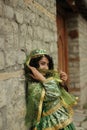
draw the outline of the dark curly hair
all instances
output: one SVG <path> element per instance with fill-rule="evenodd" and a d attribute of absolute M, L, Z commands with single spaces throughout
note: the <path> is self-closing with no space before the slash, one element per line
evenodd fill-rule
<path fill-rule="evenodd" d="M 39 68 L 39 62 L 42 58 L 43 56 L 40 56 L 36 58 L 32 58 L 30 61 L 29 65 L 35 67 L 35 68 Z M 48 66 L 49 70 L 53 70 L 54 68 L 54 66 L 52 58 L 53 57 L 49 57 L 51 56 L 45 54 L 44 56 L 47 58 L 49 62 L 49 65 Z"/>
<path fill-rule="evenodd" d="M 39 67 L 39 61 L 42 59 L 43 55 L 41 55 L 41 56 L 33 58 L 32 57 L 29 63 L 29 65 L 38 69 Z M 48 66 L 49 70 L 53 70 L 54 69 L 54 65 L 52 57 L 48 56 L 50 55 L 45 54 L 44 56 L 48 59 L 49 63 Z M 25 74 L 32 73 L 31 71 L 26 64 L 25 62 L 24 67 Z"/>

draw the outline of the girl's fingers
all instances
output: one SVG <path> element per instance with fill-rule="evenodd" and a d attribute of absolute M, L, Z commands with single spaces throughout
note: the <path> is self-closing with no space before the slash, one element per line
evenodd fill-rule
<path fill-rule="evenodd" d="M 60 75 L 61 81 L 62 79 L 65 83 L 67 81 L 67 77 L 68 78 L 66 73 L 62 71 L 60 71 Z"/>
<path fill-rule="evenodd" d="M 29 68 L 32 72 L 34 74 L 30 74 L 30 76 L 34 79 L 41 81 L 44 81 L 45 79 L 45 77 L 34 67 L 29 66 Z"/>
<path fill-rule="evenodd" d="M 34 75 L 37 71 L 38 72 L 36 68 L 31 66 L 28 66 L 29 68 L 32 72 Z"/>
<path fill-rule="evenodd" d="M 29 75 L 34 79 L 35 79 L 34 75 L 32 74 Z"/>

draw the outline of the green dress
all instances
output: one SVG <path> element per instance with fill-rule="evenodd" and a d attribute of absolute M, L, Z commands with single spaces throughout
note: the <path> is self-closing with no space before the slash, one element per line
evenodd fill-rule
<path fill-rule="evenodd" d="M 59 83 L 58 79 L 54 77 L 51 77 L 46 80 L 46 81 L 42 83 L 28 80 L 28 84 L 27 99 L 27 103 L 26 122 L 27 127 L 28 125 L 29 130 L 75 130 L 75 128 L 72 122 L 72 114 L 73 114 L 71 106 L 76 103 L 76 99 L 75 97 L 71 95 L 62 88 Z"/>

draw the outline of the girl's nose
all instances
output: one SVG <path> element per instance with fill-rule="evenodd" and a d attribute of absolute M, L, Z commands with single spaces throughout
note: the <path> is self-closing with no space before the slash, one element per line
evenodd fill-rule
<path fill-rule="evenodd" d="M 44 69 L 47 69 L 48 71 L 48 65 L 46 65 L 45 64 Z"/>

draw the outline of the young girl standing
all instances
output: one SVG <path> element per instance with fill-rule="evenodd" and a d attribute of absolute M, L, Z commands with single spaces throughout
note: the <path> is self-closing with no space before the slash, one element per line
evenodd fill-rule
<path fill-rule="evenodd" d="M 31 52 L 29 56 L 27 58 L 25 64 L 25 72 L 27 89 L 26 94 L 26 105 L 27 109 L 26 116 L 26 124 L 29 130 L 76 130 L 75 127 L 72 122 L 72 110 L 71 106 L 75 104 L 76 104 L 76 98 L 68 93 L 64 88 L 66 86 L 64 85 L 67 80 L 67 74 L 63 72 L 60 73 L 60 74 L 56 71 L 54 70 L 53 61 L 51 57 L 47 54 L 46 50 L 40 49 L 39 50 L 35 50 Z"/>

